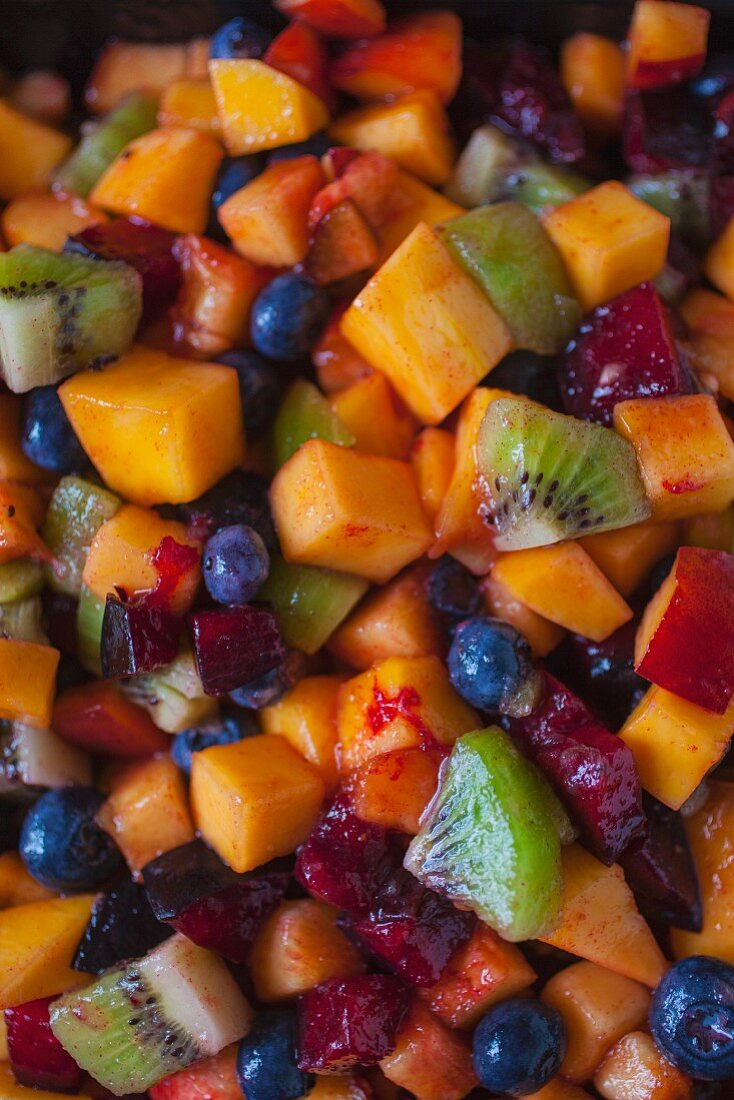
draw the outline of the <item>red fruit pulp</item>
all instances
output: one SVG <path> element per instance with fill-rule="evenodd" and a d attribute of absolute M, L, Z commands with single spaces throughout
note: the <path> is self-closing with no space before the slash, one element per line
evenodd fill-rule
<path fill-rule="evenodd" d="M 101 665 L 104 679 L 119 680 L 138 673 L 149 672 L 173 661 L 178 654 L 181 626 L 179 618 L 161 607 L 149 605 L 146 596 L 126 602 L 108 595 L 103 620 L 101 646 Z"/>
<path fill-rule="evenodd" d="M 569 679 L 569 686 L 581 696 L 603 723 L 613 729 L 619 728 L 647 689 L 647 684 L 634 672 L 634 643 L 639 617 L 635 617 L 602 642 L 595 642 L 580 635 L 569 636 L 568 645 L 571 659 L 568 663 L 568 668 L 572 675 Z"/>
<path fill-rule="evenodd" d="M 241 963 L 247 960 L 262 922 L 275 910 L 282 899 L 285 891 L 264 878 L 230 887 L 196 901 L 169 922 L 172 927 L 200 946 L 217 952 L 232 962 Z"/>
<path fill-rule="evenodd" d="M 166 751 L 170 748 L 170 738 L 153 723 L 146 711 L 129 700 L 114 685 L 92 682 L 68 690 L 60 695 L 55 702 L 52 724 L 54 731 L 65 740 L 99 754 L 125 758 L 148 756 L 155 752 Z"/>
<path fill-rule="evenodd" d="M 371 975 L 343 980 L 335 979 L 315 987 L 301 998 L 298 1007 L 299 1030 L 298 1053 L 298 1068 L 307 1072 L 341 1072 L 355 1066 L 375 1064 L 392 1052 L 395 1046 L 398 1030 L 408 1009 L 410 993 L 397 976 Z"/>
<path fill-rule="evenodd" d="M 9 1057 L 13 1073 L 20 1084 L 41 1089 L 60 1092 L 77 1092 L 81 1084 L 82 1072 L 74 1060 L 61 1045 L 51 1030 L 49 1018 L 49 1004 L 56 999 L 57 995 L 30 1001 L 5 1011 Z"/>
<path fill-rule="evenodd" d="M 188 621 L 197 666 L 204 690 L 207 694 L 215 696 L 223 695 L 249 683 L 282 663 L 287 652 L 280 636 L 276 617 L 271 610 L 250 606 L 195 612 L 189 616 Z"/>
<path fill-rule="evenodd" d="M 706 105 L 683 88 L 631 94 L 626 101 L 623 123 L 622 154 L 628 167 L 634 172 L 653 173 L 670 169 L 705 168 L 711 154 L 711 119 Z"/>
<path fill-rule="evenodd" d="M 151 557 L 151 562 L 157 573 L 155 588 L 144 597 L 149 605 L 169 609 L 181 584 L 189 573 L 198 568 L 200 553 L 192 546 L 179 543 L 170 536 L 165 536 Z"/>

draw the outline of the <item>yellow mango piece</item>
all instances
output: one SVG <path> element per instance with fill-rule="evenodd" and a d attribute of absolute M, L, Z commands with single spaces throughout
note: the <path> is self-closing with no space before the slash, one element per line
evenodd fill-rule
<path fill-rule="evenodd" d="M 332 397 L 330 405 L 342 422 L 355 437 L 357 449 L 375 454 L 402 459 L 407 457 L 417 429 L 416 421 L 397 395 L 383 374 L 377 370 L 366 377 L 341 390 Z"/>
<path fill-rule="evenodd" d="M 641 1029 L 629 1033 L 619 1040 L 607 1053 L 594 1075 L 593 1082 L 598 1093 L 606 1100 L 692 1100 L 692 1081 L 665 1058 L 649 1034 Z M 688 5 L 675 3 L 660 6 L 680 8 Z"/>
<path fill-rule="evenodd" d="M 303 141 L 327 125 L 329 118 L 325 105 L 314 93 L 294 79 L 259 60 L 249 59 L 218 59 L 210 61 L 209 70 L 219 113 L 222 137 L 229 154 L 235 156 Z"/>
<path fill-rule="evenodd" d="M 340 1075 L 331 1076 L 317 1076 L 315 1085 L 308 1093 L 309 1100 L 371 1100 L 374 1094 L 368 1086 L 351 1076 Z"/>
<path fill-rule="evenodd" d="M 561 254 L 577 298 L 586 312 L 644 281 L 655 278 L 665 266 L 670 233 L 670 220 L 636 197 L 619 181 L 608 181 L 553 209 L 543 217 L 544 227 Z"/>
<path fill-rule="evenodd" d="M 704 266 L 705 273 L 709 280 L 730 299 L 734 299 L 734 217 L 732 217 L 721 234 L 710 248 L 705 259 Z"/>
<path fill-rule="evenodd" d="M 260 710 L 262 732 L 281 735 L 306 759 L 317 768 L 329 790 L 336 785 L 338 778 L 336 755 L 337 739 L 336 715 L 339 689 L 344 680 L 343 676 L 336 675 L 306 676 L 278 702 Z"/>
<path fill-rule="evenodd" d="M 30 1000 L 52 995 L 85 983 L 88 979 L 87 975 L 71 969 L 71 963 L 83 931 L 89 921 L 94 895 L 80 895 L 64 899 L 54 898 L 17 906 L 0 911 L 0 1009 L 12 1007 Z"/>
<path fill-rule="evenodd" d="M 447 116 L 435 92 L 425 89 L 401 97 L 393 102 L 370 105 L 353 111 L 338 118 L 332 125 L 329 132 L 335 144 L 355 147 L 364 151 L 375 149 L 386 155 L 430 185 L 441 186 L 449 179 L 456 156 L 456 151 Z"/>
<path fill-rule="evenodd" d="M 651 686 L 618 733 L 633 754 L 643 787 L 672 809 L 678 810 L 726 751 L 734 729 L 734 704 L 722 715 L 704 709 L 657 686 Z"/>
<path fill-rule="evenodd" d="M 526 1100 L 591 1100 L 590 1094 L 585 1090 L 569 1081 L 557 1076 L 539 1091 L 526 1095 Z"/>
<path fill-rule="evenodd" d="M 194 755 L 191 779 L 191 803 L 196 825 L 205 841 L 237 872 L 249 871 L 277 857 L 290 854 L 306 839 L 318 816 L 325 793 L 324 782 L 316 768 L 302 757 L 285 738 L 264 734 L 232 744 L 210 748 Z"/>
<path fill-rule="evenodd" d="M 454 262 L 442 242 L 427 224 L 420 223 L 360 292 L 341 320 L 341 330 L 349 342 L 376 368 L 384 372 L 406 404 L 423 423 L 435 424 L 444 419 L 513 347 L 509 330 L 475 282 Z"/>
<path fill-rule="evenodd" d="M 602 641 L 632 617 L 632 610 L 578 542 L 571 541 L 544 547 L 521 550 L 501 555 L 493 567 L 492 576 L 500 582 L 507 593 L 540 615 L 564 628 L 596 641 Z"/>
<path fill-rule="evenodd" d="M 538 614 L 516 597 L 505 586 L 499 575 L 491 571 L 483 580 L 481 586 L 487 609 L 490 614 L 511 624 L 525 637 L 530 646 L 534 657 L 539 658 L 546 656 L 559 645 L 566 633 L 563 628 Z"/>
<path fill-rule="evenodd" d="M 80 441 L 106 484 L 136 504 L 182 503 L 196 498 L 244 460 L 245 446 L 237 374 L 231 367 L 176 358 L 138 346 L 101 372 L 82 372 L 65 381 L 59 392 L 65 410 Z"/>
<path fill-rule="evenodd" d="M 71 137 L 17 111 L 6 102 L 0 99 L 0 194 L 0 199 L 11 200 L 35 188 L 43 188 L 48 184 L 53 171 L 70 153 L 73 143 Z"/>
<path fill-rule="evenodd" d="M 110 219 L 103 211 L 94 208 L 79 196 L 58 191 L 37 191 L 29 192 L 13 200 L 3 211 L 0 224 L 4 238 L 10 247 L 22 244 L 31 244 L 60 253 L 68 237 L 78 233 L 90 226 L 107 223 Z"/>
<path fill-rule="evenodd" d="M 197 78 L 183 77 L 169 84 L 162 93 L 158 111 L 158 122 L 161 127 L 179 126 L 193 128 L 211 136 L 217 136 L 220 128 L 220 122 L 213 88 L 208 78 Z"/>
<path fill-rule="evenodd" d="M 23 398 L 12 394 L 0 394 L 0 482 L 15 481 L 31 484 L 48 482 L 50 474 L 27 458 L 21 447 L 21 427 L 23 411 Z"/>
<path fill-rule="evenodd" d="M 410 454 L 410 460 L 417 480 L 419 493 L 424 510 L 429 520 L 434 524 L 437 515 L 441 508 L 453 474 L 454 464 L 455 442 L 453 433 L 443 429 L 430 427 L 423 429 L 413 443 Z"/>
<path fill-rule="evenodd" d="M 50 728 L 52 709 L 56 686 L 56 673 L 61 654 L 55 648 L 24 641 L 0 638 L 0 717 L 45 729 Z"/>
<path fill-rule="evenodd" d="M 0 909 L 21 905 L 53 897 L 54 893 L 42 885 L 30 875 L 17 852 L 13 851 L 8 851 L 0 854 Z M 0 1061 L 3 1056 L 0 1052 Z"/>
<path fill-rule="evenodd" d="M 139 216 L 178 233 L 203 233 L 208 222 L 210 201 L 217 170 L 223 157 L 221 146 L 210 136 L 191 127 L 175 127 L 171 126 L 151 131 L 130 142 L 98 180 L 90 195 L 90 202 L 108 211 L 125 216 Z"/>
<path fill-rule="evenodd" d="M 635 591 L 648 575 L 653 566 L 662 558 L 676 549 L 679 543 L 679 529 L 675 523 L 657 524 L 649 521 L 580 538 L 579 543 L 614 586 L 623 596 L 628 597 Z"/>
<path fill-rule="evenodd" d="M 432 536 L 421 507 L 411 467 L 405 462 L 360 452 L 317 439 L 307 441 L 281 468 L 271 485 L 271 505 L 284 556 L 288 561 L 326 567 L 361 576 L 383 584 L 429 548 Z"/>
<path fill-rule="evenodd" d="M 395 250 L 421 222 L 433 227 L 466 212 L 465 208 L 452 201 L 439 192 L 428 186 L 409 172 L 399 171 L 395 182 L 389 211 L 384 222 L 380 227 L 380 247 L 379 262 L 384 263 Z"/>

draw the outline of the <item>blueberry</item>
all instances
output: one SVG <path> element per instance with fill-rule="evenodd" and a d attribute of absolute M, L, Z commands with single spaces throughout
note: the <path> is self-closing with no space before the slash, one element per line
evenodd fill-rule
<path fill-rule="evenodd" d="M 482 602 L 478 581 L 460 562 L 448 555 L 444 555 L 438 561 L 431 574 L 428 584 L 428 602 L 432 608 L 447 619 L 449 625 L 453 626 L 460 621 L 473 615 L 479 610 Z"/>
<path fill-rule="evenodd" d="M 206 542 L 202 558 L 202 568 L 204 583 L 209 594 L 216 602 L 228 605 L 243 605 L 251 601 L 268 576 L 270 565 L 269 553 L 261 536 L 250 526 L 240 524 L 221 528 Z"/>
<path fill-rule="evenodd" d="M 700 73 L 691 80 L 689 88 L 693 94 L 702 98 L 709 98 L 721 96 L 734 85 L 734 54 L 725 52 L 717 53 L 708 58 L 704 67 Z"/>
<path fill-rule="evenodd" d="M 565 1053 L 567 1041 L 563 1020 L 557 1010 L 537 1000 L 514 998 L 499 1003 L 482 1018 L 474 1034 L 472 1056 L 474 1069 L 482 1085 L 493 1092 L 520 1096 L 538 1091 L 557 1073 Z"/>
<path fill-rule="evenodd" d="M 277 277 L 261 291 L 253 304 L 251 318 L 251 336 L 255 349 L 268 358 L 279 361 L 294 362 L 308 355 L 327 321 L 331 310 L 331 303 L 328 293 L 323 289 L 318 287 L 302 274 L 292 271 Z"/>
<path fill-rule="evenodd" d="M 734 1077 L 734 967 L 716 958 L 705 956 L 692 956 L 677 963 L 668 971 L 658 986 L 652 1000 L 649 1017 L 650 1028 L 655 1041 L 665 1057 L 686 1074 L 704 1080 L 724 1080 Z"/>
<path fill-rule="evenodd" d="M 27 457 L 44 469 L 58 473 L 67 473 L 88 468 L 88 460 L 70 424 L 54 386 L 44 386 L 31 391 L 25 399 L 22 435 L 22 448 Z"/>
<path fill-rule="evenodd" d="M 212 36 L 210 48 L 210 57 L 214 59 L 261 59 L 273 39 L 271 34 L 252 20 L 240 16 L 231 19 L 218 28 Z"/>
<path fill-rule="evenodd" d="M 282 664 L 230 693 L 230 699 L 239 706 L 253 711 L 278 702 L 295 684 L 303 674 L 303 655 L 298 651 L 292 651 Z"/>
<path fill-rule="evenodd" d="M 193 756 L 196 753 L 212 746 L 234 743 L 257 732 L 257 727 L 253 718 L 245 712 L 211 719 L 200 726 L 191 728 L 177 734 L 172 741 L 170 753 L 175 764 L 186 774 L 190 774 Z"/>
<path fill-rule="evenodd" d="M 301 1072 L 297 1067 L 296 1056 L 297 1027 L 294 1014 L 284 1010 L 271 1010 L 258 1014 L 249 1032 L 240 1042 L 237 1055 L 237 1074 L 239 1083 L 248 1100 L 297 1100 L 309 1092 L 315 1080 L 313 1075 Z"/>
<path fill-rule="evenodd" d="M 321 158 L 335 143 L 324 133 L 318 133 L 305 140 L 277 148 L 268 154 L 268 164 L 276 163 L 280 161 L 292 159 L 306 155 L 311 155 Z"/>
<path fill-rule="evenodd" d="M 95 816 L 105 800 L 99 791 L 85 787 L 69 787 L 50 791 L 42 795 L 29 811 L 24 821 L 20 837 L 19 852 L 30 874 L 43 885 L 53 890 L 69 893 L 88 890 L 106 881 L 122 866 L 122 856 L 112 840 L 95 822 Z"/>
<path fill-rule="evenodd" d="M 217 361 L 234 368 L 237 372 L 245 428 L 248 434 L 256 434 L 268 426 L 274 417 L 282 397 L 282 386 L 277 372 L 273 365 L 254 352 L 242 350 L 225 353 Z"/>
<path fill-rule="evenodd" d="M 491 386 L 528 397 L 557 411 L 564 411 L 557 379 L 557 362 L 553 357 L 543 356 L 523 349 L 507 355 L 491 373 Z"/>
<path fill-rule="evenodd" d="M 450 679 L 454 687 L 465 700 L 477 709 L 519 717 L 528 713 L 536 703 L 540 688 L 540 679 L 533 668 L 530 648 L 524 637 L 512 626 L 500 620 L 488 617 L 477 617 L 465 620 L 457 626 L 449 652 L 448 663 Z"/>

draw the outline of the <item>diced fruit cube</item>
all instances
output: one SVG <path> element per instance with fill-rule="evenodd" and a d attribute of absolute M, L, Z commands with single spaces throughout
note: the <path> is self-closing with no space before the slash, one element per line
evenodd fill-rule
<path fill-rule="evenodd" d="M 49 646 L 2 637 L 0 641 L 0 718 L 21 722 L 42 729 L 48 729 L 51 723 L 52 710 L 56 684 L 56 674 L 60 658 L 59 651 Z"/>
<path fill-rule="evenodd" d="M 58 252 L 62 250 L 67 238 L 89 227 L 108 222 L 107 215 L 99 209 L 93 207 L 78 196 L 61 192 L 31 191 L 14 199 L 3 211 L 0 224 L 5 239 L 10 247 L 26 243 Z"/>
<path fill-rule="evenodd" d="M 0 854 L 0 910 L 22 905 L 32 902 L 44 900 L 53 896 L 53 892 L 43 886 L 36 880 L 30 874 L 16 851 L 7 851 Z"/>
<path fill-rule="evenodd" d="M 284 661 L 286 653 L 273 612 L 267 607 L 248 605 L 198 611 L 189 616 L 188 625 L 193 644 L 196 665 L 204 691 L 207 695 L 220 696 L 232 692 L 274 669 Z"/>
<path fill-rule="evenodd" d="M 357 449 L 366 452 L 401 459 L 407 458 L 417 427 L 416 422 L 383 374 L 376 370 L 368 376 L 340 390 L 331 400 L 331 407 L 343 423 L 355 436 Z"/>
<path fill-rule="evenodd" d="M 320 439 L 348 447 L 355 445 L 355 437 L 334 411 L 315 385 L 301 378 L 296 380 L 289 388 L 278 410 L 273 428 L 274 465 L 279 468 L 309 439 Z"/>
<path fill-rule="evenodd" d="M 398 247 L 416 228 L 422 222 L 433 227 L 465 212 L 464 208 L 425 184 L 409 172 L 399 171 L 393 187 L 388 210 L 385 214 L 385 220 L 380 227 L 380 239 L 381 245 L 380 260 L 383 264 Z"/>
<path fill-rule="evenodd" d="M 636 0 L 627 39 L 628 55 L 628 85 L 634 88 L 658 88 L 681 82 L 694 75 L 705 62 L 710 13 L 706 8 L 667 0 Z"/>
<path fill-rule="evenodd" d="M 43 537 L 54 557 L 53 565 L 48 571 L 48 580 L 52 588 L 70 596 L 78 596 L 81 590 L 83 571 L 93 538 L 104 521 L 112 517 L 120 506 L 119 498 L 96 485 L 81 478 L 69 476 L 61 479 L 56 487 L 50 500 L 43 528 Z M 106 591 L 99 594 L 105 597 Z"/>
<path fill-rule="evenodd" d="M 705 264 L 705 272 L 712 283 L 730 299 L 734 298 L 734 218 L 731 218 L 718 238 L 711 247 L 706 257 Z"/>
<path fill-rule="evenodd" d="M 115 685 L 92 683 L 67 689 L 55 701 L 52 718 L 53 730 L 65 741 L 101 755 L 119 758 L 146 756 L 169 748 L 169 739 L 152 721 L 146 712 L 123 695 Z"/>
<path fill-rule="evenodd" d="M 282 638 L 285 643 L 308 654 L 314 654 L 327 642 L 334 631 L 359 601 L 369 586 L 366 580 L 352 575 L 312 566 L 291 564 L 278 557 L 273 557 L 268 578 L 259 593 L 259 598 L 268 600 L 272 605 L 277 617 Z"/>
<path fill-rule="evenodd" d="M 327 125 L 328 113 L 324 103 L 311 91 L 290 76 L 256 59 L 218 59 L 210 62 L 210 74 L 218 106 L 222 136 L 229 154 L 235 156 L 303 141 Z"/>
<path fill-rule="evenodd" d="M 199 1060 L 189 1067 L 164 1078 L 151 1088 L 148 1093 L 151 1100 L 187 1100 L 198 1095 L 209 1100 L 238 1100 L 242 1093 L 237 1080 L 236 1069 L 237 1046 L 232 1044 L 213 1057 Z"/>
<path fill-rule="evenodd" d="M 60 390 L 63 405 L 75 431 L 107 484 L 136 504 L 175 503 L 194 500 L 244 459 L 244 441 L 237 374 L 233 368 L 209 363 L 195 363 L 138 347 L 103 371 L 81 373 L 68 380 Z"/>
<path fill-rule="evenodd" d="M 398 1033 L 394 1051 L 380 1061 L 380 1067 L 387 1078 L 398 1086 L 408 1088 L 423 1100 L 464 1100 L 478 1082 L 471 1063 L 470 1047 L 466 1038 L 450 1030 L 418 1001 L 413 1001 Z"/>
<path fill-rule="evenodd" d="M 72 957 L 89 918 L 94 898 L 91 894 L 62 899 L 55 898 L 33 902 L 0 911 L 0 1007 L 8 1008 L 36 998 L 47 996 L 83 983 L 85 976 L 71 969 Z"/>
<path fill-rule="evenodd" d="M 423 514 L 410 465 L 395 460 L 361 453 L 320 440 L 310 440 L 279 471 L 271 485 L 271 504 L 284 556 L 288 561 L 340 570 L 383 583 L 426 551 L 431 541 L 431 534 Z"/>
<path fill-rule="evenodd" d="M 623 50 L 617 43 L 600 35 L 581 31 L 564 40 L 561 50 L 560 63 L 562 81 L 576 112 L 592 138 L 597 136 L 609 138 L 619 131 L 624 99 L 626 60 Z"/>
<path fill-rule="evenodd" d="M 420 747 L 397 750 L 371 757 L 357 769 L 350 778 L 355 811 L 362 820 L 414 836 L 419 830 L 421 817 L 437 789 L 440 763 L 445 759 L 445 752 Z"/>
<path fill-rule="evenodd" d="M 160 127 L 178 127 L 191 128 L 216 138 L 220 128 L 220 123 L 215 96 L 210 80 L 206 78 L 183 77 L 169 83 L 163 91 L 158 109 L 157 121 Z"/>
<path fill-rule="evenodd" d="M 260 715 L 263 732 L 282 736 L 320 772 L 328 790 L 333 789 L 337 781 L 337 728 L 336 721 L 338 696 L 343 677 L 339 675 L 320 675 L 305 677 L 279 701 L 261 710 Z"/>
<path fill-rule="evenodd" d="M 264 54 L 262 60 L 271 67 L 291 77 L 311 91 L 330 109 L 334 107 L 334 94 L 328 79 L 328 68 L 329 56 L 326 45 L 318 34 L 304 22 L 300 21 L 290 24 L 273 39 Z"/>
<path fill-rule="evenodd" d="M 339 203 L 324 214 L 313 230 L 305 266 L 307 273 L 318 286 L 327 286 L 374 268 L 379 256 L 378 240 L 368 222 L 353 201 L 347 199 Z"/>
<path fill-rule="evenodd" d="M 9 1058 L 15 1078 L 21 1084 L 40 1089 L 46 1088 L 63 1092 L 78 1092 L 82 1082 L 82 1072 L 73 1059 L 63 1048 L 51 1031 L 49 1016 L 49 1004 L 54 998 L 50 996 L 36 999 L 5 1010 Z"/>
<path fill-rule="evenodd" d="M 73 143 L 67 135 L 21 113 L 4 101 L 0 105 L 0 142 L 4 151 L 2 166 L 0 170 L 0 199 L 11 200 L 30 190 L 47 186 L 54 168 L 69 154 Z"/>
<path fill-rule="evenodd" d="M 594 1075 L 594 1086 L 605 1100 L 688 1100 L 691 1095 L 691 1081 L 664 1058 L 649 1035 L 640 1029 L 629 1033 L 619 1040 L 609 1051 Z M 664 5 L 668 7 L 687 7 L 677 3 Z"/>
<path fill-rule="evenodd" d="M 525 637 L 535 658 L 545 657 L 561 643 L 565 633 L 563 628 L 538 614 L 517 598 L 512 593 L 504 584 L 500 576 L 491 571 L 483 580 L 481 586 L 487 609 L 492 616 L 501 619 L 514 627 Z"/>
<path fill-rule="evenodd" d="M 590 1100 L 590 1094 L 585 1090 L 561 1077 L 557 1076 L 540 1090 L 528 1095 L 528 1100 Z"/>
<path fill-rule="evenodd" d="M 410 459 L 416 478 L 420 497 L 426 514 L 430 521 L 434 522 L 448 490 L 454 467 L 454 434 L 441 428 L 424 428 L 416 438 L 410 452 Z"/>
<path fill-rule="evenodd" d="M 324 795 L 324 783 L 315 767 L 309 763 L 283 738 L 265 734 L 228 745 L 210 748 L 194 755 L 191 784 L 191 799 L 194 818 L 201 834 L 223 860 L 238 872 L 248 871 L 277 856 L 290 854 L 305 839 L 315 823 Z"/>
<path fill-rule="evenodd" d="M 645 522 L 619 529 L 585 537 L 580 540 L 580 544 L 619 592 L 626 598 L 632 595 L 649 574 L 655 564 L 678 547 L 679 533 L 677 524 Z"/>
<path fill-rule="evenodd" d="M 347 304 L 343 303 L 335 308 L 330 319 L 312 353 L 312 358 L 319 387 L 326 394 L 335 393 L 372 373 L 372 368 L 347 341 L 340 331 L 340 321 Z"/>
<path fill-rule="evenodd" d="M 112 40 L 100 53 L 85 92 L 85 104 L 93 114 L 100 114 L 115 108 L 123 97 L 129 93 L 144 90 L 154 96 L 162 92 L 167 84 L 181 77 L 202 77 L 206 75 L 206 64 L 209 52 L 209 39 L 199 38 L 186 43 L 153 43 Z"/>
<path fill-rule="evenodd" d="M 636 198 L 622 183 L 610 181 L 602 184 L 551 211 L 544 217 L 544 226 L 561 254 L 578 299 L 584 310 L 588 311 L 646 280 L 655 278 L 665 265 L 670 233 L 670 220 Z"/>
<path fill-rule="evenodd" d="M 381 33 L 385 27 L 385 12 L 380 0 L 276 0 L 276 7 L 289 18 L 301 20 L 327 37 L 346 38 L 367 38 Z"/>
<path fill-rule="evenodd" d="M 397 1032 L 408 1010 L 409 991 L 397 977 L 378 974 L 347 979 L 333 979 L 307 992 L 298 1003 L 299 1030 L 298 1055 L 298 1069 L 325 1073 L 339 1073 L 359 1065 L 375 1064 L 395 1049 Z"/>
<path fill-rule="evenodd" d="M 30 484 L 47 481 L 48 473 L 29 459 L 25 454 L 21 445 L 21 434 L 23 410 L 21 397 L 9 394 L 0 394 L 0 482 L 12 481 Z"/>

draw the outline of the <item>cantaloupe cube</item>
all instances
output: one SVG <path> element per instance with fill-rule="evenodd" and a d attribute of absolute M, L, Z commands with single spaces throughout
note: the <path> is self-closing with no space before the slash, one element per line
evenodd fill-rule
<path fill-rule="evenodd" d="M 434 523 L 449 487 L 454 470 L 455 442 L 453 433 L 439 428 L 424 428 L 416 438 L 410 452 L 410 460 L 416 477 L 419 493 L 424 510 L 429 520 Z"/>
<path fill-rule="evenodd" d="M 389 209 L 380 228 L 380 262 L 384 263 L 401 243 L 406 239 L 421 222 L 433 227 L 466 212 L 465 208 L 447 198 L 418 179 L 409 172 L 399 171 L 393 189 Z"/>
<path fill-rule="evenodd" d="M 307 442 L 281 468 L 271 485 L 271 505 L 284 556 L 288 561 L 331 568 L 365 577 L 379 583 L 385 583 L 404 566 L 422 555 L 431 543 L 432 537 L 421 507 L 411 468 L 408 463 L 359 452 L 315 438 Z"/>
<path fill-rule="evenodd" d="M 344 681 L 344 675 L 318 675 L 304 678 L 278 702 L 262 709 L 260 713 L 262 732 L 281 735 L 307 760 L 315 766 L 321 775 L 328 790 L 335 788 L 338 778 L 338 772 L 336 756 L 337 742 L 337 727 L 336 723 L 339 688 Z"/>
<path fill-rule="evenodd" d="M 42 885 L 34 878 L 30 874 L 16 851 L 8 851 L 0 854 L 0 909 L 8 908 L 47 899 L 54 896 L 53 892 Z"/>
<path fill-rule="evenodd" d="M 252 59 L 218 59 L 210 62 L 209 69 L 219 113 L 222 137 L 229 154 L 235 156 L 303 141 L 327 125 L 328 113 L 323 101 L 302 84 L 261 61 Z"/>
<path fill-rule="evenodd" d="M 627 38 L 627 67 L 628 83 L 631 87 L 645 89 L 661 87 L 680 82 L 691 76 L 703 65 L 706 56 L 710 11 L 703 7 L 671 0 L 636 0 Z"/>
<path fill-rule="evenodd" d="M 0 160 L 0 199 L 11 200 L 33 189 L 47 186 L 54 168 L 69 155 L 73 143 L 71 137 L 21 113 L 0 99 L 0 146 L 2 153 Z"/>
<path fill-rule="evenodd" d="M 421 819 L 438 786 L 439 769 L 446 756 L 445 750 L 421 748 L 401 749 L 371 757 L 352 774 L 349 781 L 355 812 L 360 819 L 408 835 L 417 835 Z"/>
<path fill-rule="evenodd" d="M 0 718 L 21 722 L 42 729 L 49 729 L 56 686 L 56 674 L 60 658 L 59 650 L 48 646 L 0 637 Z"/>
<path fill-rule="evenodd" d="M 4 210 L 0 222 L 4 237 L 10 247 L 22 244 L 30 244 L 60 252 L 68 237 L 80 232 L 87 227 L 104 223 L 109 220 L 107 215 L 78 196 L 64 193 L 38 190 L 28 192 L 15 198 Z"/>
<path fill-rule="evenodd" d="M 412 1004 L 399 1030 L 395 1050 L 379 1063 L 384 1075 L 398 1086 L 407 1088 L 422 1100 L 463 1100 L 478 1083 L 471 1062 L 470 1044 L 467 1037 L 448 1028 L 416 999 Z"/>
<path fill-rule="evenodd" d="M 621 128 L 626 68 L 626 58 L 623 49 L 615 42 L 604 36 L 581 31 L 564 40 L 561 48 L 560 59 L 561 79 L 577 113 L 588 130 L 592 139 L 612 137 Z"/>
<path fill-rule="evenodd" d="M 605 1100 L 690 1100 L 692 1093 L 692 1081 L 668 1061 L 659 1050 L 650 1035 L 641 1029 L 627 1034 L 610 1049 L 594 1075 L 594 1086 Z M 678 3 L 664 6 L 685 7 Z"/>
<path fill-rule="evenodd" d="M 87 976 L 71 969 L 71 963 L 83 931 L 89 920 L 94 896 L 86 894 L 64 899 L 54 898 L 0 910 L 0 1009 L 12 1007 L 30 1000 L 51 995 L 82 984 L 87 980 Z"/>
<path fill-rule="evenodd" d="M 198 496 L 244 460 L 244 437 L 237 374 L 231 367 L 176 358 L 137 346 L 104 371 L 79 373 L 66 381 L 59 391 L 64 408 L 79 439 L 107 485 L 134 503 L 144 505 L 190 501 Z"/>
<path fill-rule="evenodd" d="M 602 641 L 633 616 L 632 610 L 578 542 L 571 541 L 550 546 L 517 551 L 501 555 L 493 567 L 492 574 L 503 586 L 505 591 L 540 615 L 562 627 L 596 641 Z"/>
<path fill-rule="evenodd" d="M 505 585 L 500 574 L 490 571 L 482 582 L 481 587 L 487 608 L 490 614 L 511 624 L 527 639 L 535 658 L 545 657 L 560 644 L 566 634 L 563 628 L 534 611 L 515 596 Z"/>
<path fill-rule="evenodd" d="M 577 297 L 586 312 L 646 280 L 655 278 L 665 266 L 670 233 L 670 220 L 636 197 L 619 181 L 607 181 L 547 213 L 543 221 L 546 230 L 560 252 Z"/>
<path fill-rule="evenodd" d="M 193 128 L 171 126 L 151 131 L 130 142 L 98 180 L 90 194 L 90 202 L 115 214 L 141 217 L 173 231 L 181 233 L 203 233 L 208 222 L 210 201 L 216 173 L 223 156 L 221 146 L 210 136 Z"/>
<path fill-rule="evenodd" d="M 650 987 L 657 985 L 668 965 L 646 922 L 639 913 L 620 866 L 604 866 L 577 843 L 563 848 L 564 902 L 559 926 L 551 933 L 541 938 L 545 942 L 609 969 Z"/>
<path fill-rule="evenodd" d="M 645 522 L 627 527 L 588 536 L 580 539 L 579 543 L 614 586 L 623 596 L 628 597 L 640 586 L 656 563 L 677 548 L 680 536 L 677 524 Z"/>
<path fill-rule="evenodd" d="M 220 128 L 220 122 L 213 88 L 208 78 L 199 78 L 183 77 L 168 84 L 162 93 L 158 111 L 158 123 L 161 128 L 173 126 L 193 128 L 214 137 L 218 135 Z"/>
<path fill-rule="evenodd" d="M 647 495 L 653 507 L 653 519 L 658 522 L 678 519 L 699 513 L 723 510 L 734 500 L 734 444 L 714 398 L 708 395 L 698 394 L 689 396 L 637 399 L 619 403 L 614 410 L 614 427 L 634 445 Z"/>
<path fill-rule="evenodd" d="M 0 482 L 21 482 L 29 484 L 43 483 L 49 481 L 49 474 L 26 457 L 21 445 L 21 423 L 23 412 L 23 398 L 10 394 L 0 394 Z"/>
<path fill-rule="evenodd" d="M 219 856 L 237 872 L 249 871 L 274 858 L 292 853 L 310 832 L 318 816 L 325 793 L 325 784 L 316 768 L 302 757 L 285 738 L 265 734 L 228 745 L 210 748 L 194 755 L 191 784 L 191 803 L 197 827 L 203 837 Z"/>
<path fill-rule="evenodd" d="M 414 418 L 382 373 L 375 371 L 368 376 L 339 391 L 331 400 L 331 406 L 343 423 L 355 437 L 357 449 L 365 452 L 401 459 L 407 458 L 418 426 Z"/>

